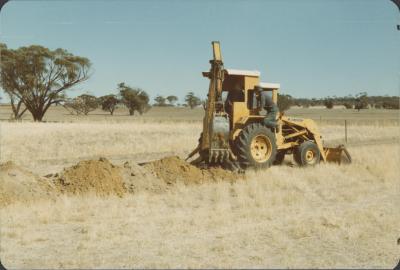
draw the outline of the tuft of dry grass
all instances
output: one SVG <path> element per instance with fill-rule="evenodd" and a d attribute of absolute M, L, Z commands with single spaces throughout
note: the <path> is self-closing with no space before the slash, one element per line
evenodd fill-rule
<path fill-rule="evenodd" d="M 354 163 L 347 166 L 324 164 L 311 168 L 290 167 L 286 165 L 273 167 L 268 170 L 247 173 L 247 180 L 234 183 L 225 182 L 188 186 L 180 185 L 165 194 L 138 193 L 134 196 L 98 198 L 93 196 L 81 197 L 61 197 L 55 202 L 42 201 L 32 205 L 16 204 L 1 209 L 1 237 L 2 263 L 10 268 L 288 268 L 393 268 L 399 260 L 399 247 L 396 242 L 400 235 L 398 223 L 400 216 L 398 209 L 400 202 L 398 177 L 400 170 L 398 145 L 351 147 Z"/>

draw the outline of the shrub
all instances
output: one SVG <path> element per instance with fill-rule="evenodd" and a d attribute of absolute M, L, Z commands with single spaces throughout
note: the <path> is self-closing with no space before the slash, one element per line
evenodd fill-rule
<path fill-rule="evenodd" d="M 350 102 L 346 102 L 343 104 L 346 109 L 353 109 L 353 104 L 349 103 Z"/>
<path fill-rule="evenodd" d="M 334 103 L 332 99 L 325 99 L 324 102 L 324 106 L 328 109 L 332 109 L 334 107 Z"/>
<path fill-rule="evenodd" d="M 149 97 L 147 93 L 143 90 L 139 88 L 133 88 L 129 86 L 125 85 L 125 83 L 120 83 L 119 85 L 118 83 L 118 88 L 121 98 L 121 102 L 128 108 L 129 112 L 130 115 L 134 115 L 134 112 L 137 111 L 141 114 L 142 114 L 150 109 L 149 101 Z"/>
<path fill-rule="evenodd" d="M 99 102 L 101 103 L 102 110 L 110 112 L 110 113 L 112 116 L 114 112 L 117 107 L 117 106 L 120 101 L 116 96 L 111 94 L 112 95 L 109 95 L 103 96 L 99 98 Z"/>
<path fill-rule="evenodd" d="M 189 92 L 185 97 L 186 104 L 192 109 L 200 105 L 201 103 L 201 99 L 199 97 L 195 96 L 193 92 Z"/>
<path fill-rule="evenodd" d="M 290 95 L 278 94 L 278 100 L 277 105 L 278 107 L 280 112 L 283 112 L 289 110 L 292 105 L 294 104 L 293 99 Z"/>
<path fill-rule="evenodd" d="M 94 96 L 86 94 L 84 94 L 75 98 L 67 100 L 64 104 L 64 107 L 71 112 L 71 110 L 76 112 L 76 114 L 81 114 L 88 115 L 88 113 L 98 108 L 99 103 L 97 98 Z"/>

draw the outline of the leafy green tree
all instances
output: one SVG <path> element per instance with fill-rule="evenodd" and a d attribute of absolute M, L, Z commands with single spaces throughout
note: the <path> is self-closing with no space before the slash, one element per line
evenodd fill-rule
<path fill-rule="evenodd" d="M 99 104 L 98 100 L 95 96 L 87 94 L 83 94 L 75 98 L 67 100 L 64 105 L 65 108 L 68 109 L 75 111 L 78 114 L 82 114 L 87 115 L 90 113 L 89 112 L 93 111 L 98 108 Z"/>
<path fill-rule="evenodd" d="M 175 106 L 175 104 L 178 100 L 178 97 L 177 97 L 173 95 L 169 95 L 171 96 L 167 96 L 168 103 L 172 106 Z"/>
<path fill-rule="evenodd" d="M 294 100 L 293 100 L 292 96 L 278 93 L 278 100 L 277 105 L 279 109 L 280 112 L 283 112 L 289 110 L 292 105 L 294 104 Z"/>
<path fill-rule="evenodd" d="M 356 95 L 356 99 L 355 110 L 356 108 L 359 112 L 362 109 L 367 109 L 368 107 L 368 97 L 366 92 L 361 92 Z"/>
<path fill-rule="evenodd" d="M 332 109 L 334 107 L 334 103 L 332 99 L 330 98 L 326 98 L 324 101 L 324 106 L 328 109 Z"/>
<path fill-rule="evenodd" d="M 110 113 L 112 116 L 114 112 L 117 107 L 118 103 L 120 102 L 116 95 L 111 94 L 109 95 L 103 96 L 99 98 L 99 101 L 101 105 L 102 109 L 102 110 L 110 112 Z"/>
<path fill-rule="evenodd" d="M 60 48 L 55 50 L 51 50 L 42 46 L 37 45 L 33 45 L 16 49 L 8 49 L 5 44 L 1 44 L 1 79 L 0 83 L 5 92 L 11 94 L 16 100 L 20 100 L 24 104 L 28 111 L 32 114 L 34 121 L 42 121 L 43 117 L 51 105 L 61 102 L 65 97 L 65 91 L 78 84 L 88 79 L 90 70 L 91 63 L 87 58 L 73 55 L 66 50 Z"/>
<path fill-rule="evenodd" d="M 185 101 L 188 106 L 192 109 L 200 105 L 201 105 L 201 99 L 199 97 L 195 96 L 193 92 L 189 92 L 185 97 Z"/>
<path fill-rule="evenodd" d="M 315 106 L 319 103 L 317 103 L 317 99 L 316 98 L 312 98 L 310 104 L 310 106 Z"/>
<path fill-rule="evenodd" d="M 162 96 L 158 95 L 158 97 L 157 95 L 155 99 L 154 97 L 154 101 L 156 102 L 155 106 L 166 106 L 166 98 Z"/>
<path fill-rule="evenodd" d="M 129 86 L 125 85 L 125 83 L 122 83 L 118 84 L 118 90 L 121 97 L 121 100 L 124 105 L 128 108 L 129 112 L 130 115 L 134 115 L 134 112 L 137 111 L 141 114 L 142 114 L 150 109 L 149 101 L 149 97 L 147 93 L 143 90 L 139 88 L 133 88 Z"/>
<path fill-rule="evenodd" d="M 343 105 L 344 105 L 346 109 L 353 109 L 353 104 L 349 102 L 344 102 Z"/>
<path fill-rule="evenodd" d="M 143 104 L 141 107 L 140 107 L 138 111 L 141 116 L 142 114 L 147 112 L 151 109 L 151 105 L 148 103 Z"/>
<path fill-rule="evenodd" d="M 80 102 L 82 105 L 82 112 L 84 115 L 88 115 L 88 113 L 97 109 L 99 105 L 99 101 L 98 100 L 95 96 L 87 94 L 84 94 L 77 97 L 77 98 Z"/>

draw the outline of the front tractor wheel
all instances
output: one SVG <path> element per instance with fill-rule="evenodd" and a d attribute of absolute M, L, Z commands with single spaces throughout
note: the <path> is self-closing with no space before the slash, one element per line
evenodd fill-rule
<path fill-rule="evenodd" d="M 306 141 L 301 144 L 295 149 L 293 154 L 294 156 L 294 161 L 301 166 L 312 166 L 318 164 L 320 161 L 321 155 L 317 145 L 313 142 L 309 141 Z"/>
<path fill-rule="evenodd" d="M 258 123 L 250 124 L 243 129 L 239 135 L 236 141 L 236 149 L 238 160 L 242 166 L 246 168 L 251 167 L 258 169 L 263 168 L 267 168 L 271 166 L 275 160 L 277 148 L 274 133 L 270 129 L 263 125 Z"/>

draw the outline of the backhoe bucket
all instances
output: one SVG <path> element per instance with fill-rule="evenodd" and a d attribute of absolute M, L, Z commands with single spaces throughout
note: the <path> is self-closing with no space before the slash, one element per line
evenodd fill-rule
<path fill-rule="evenodd" d="M 344 145 L 340 145 L 337 147 L 324 147 L 324 151 L 326 156 L 326 161 L 328 162 L 332 162 L 340 164 L 347 164 L 352 162 L 351 157 L 348 151 L 345 147 Z"/>

